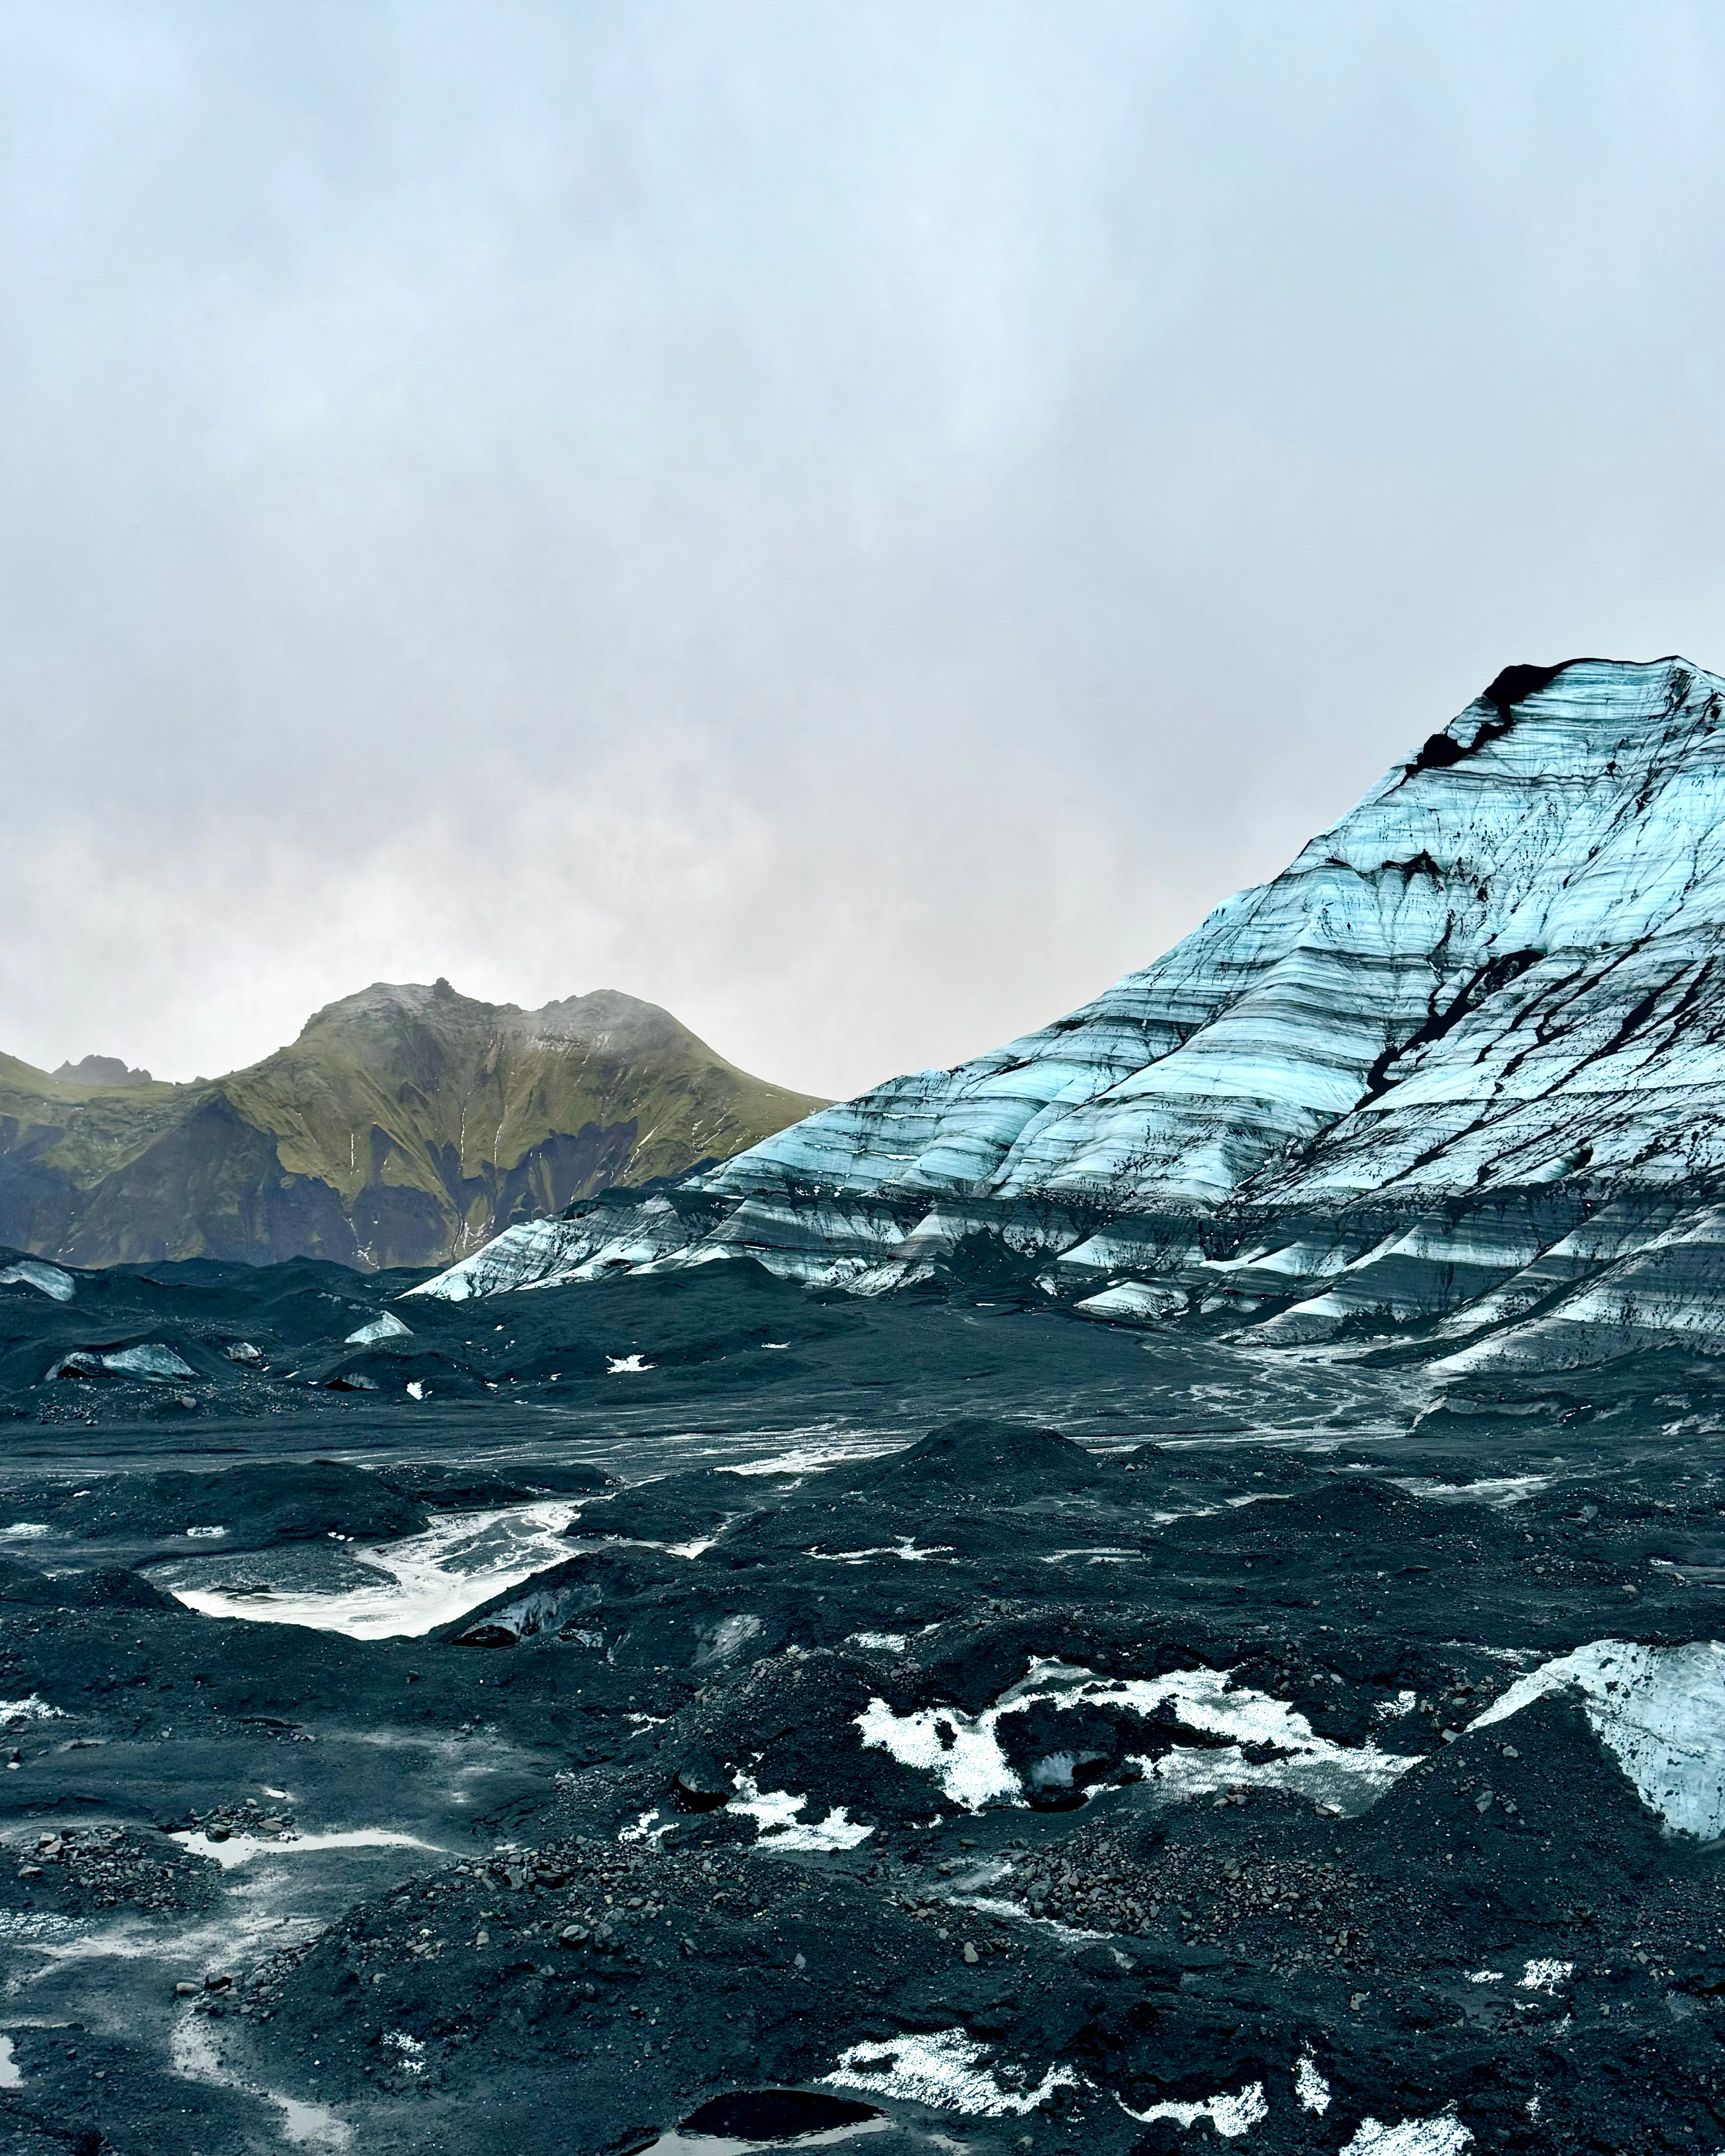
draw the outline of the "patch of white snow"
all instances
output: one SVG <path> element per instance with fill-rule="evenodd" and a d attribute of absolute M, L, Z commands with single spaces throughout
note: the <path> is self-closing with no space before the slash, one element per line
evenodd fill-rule
<path fill-rule="evenodd" d="M 761 1792 L 752 1776 L 742 1772 L 732 1777 L 737 1794 L 727 1809 L 755 1820 L 757 1829 L 757 1845 L 769 1849 L 835 1851 L 854 1848 L 873 1833 L 873 1827 L 850 1820 L 847 1806 L 836 1807 L 820 1821 L 803 1821 L 798 1818 L 809 1799 L 782 1791 Z"/>
<path fill-rule="evenodd" d="M 999 1725 L 1005 1717 L 1045 1704 L 1059 1711 L 1092 1706 L 1135 1710 L 1145 1717 L 1166 1708 L 1194 1731 L 1232 1740 L 1219 1748 L 1178 1746 L 1159 1758 L 1137 1761 L 1145 1776 L 1173 1796 L 1190 1799 L 1240 1784 L 1287 1789 L 1348 1812 L 1363 1810 L 1417 1761 L 1384 1752 L 1371 1742 L 1349 1748 L 1321 1738 L 1298 1711 L 1266 1694 L 1233 1684 L 1228 1672 L 1206 1669 L 1176 1671 L 1147 1680 L 1098 1677 L 1086 1669 L 1050 1661 L 1033 1662 L 1024 1678 L 973 1717 L 950 1707 L 923 1708 L 901 1715 L 877 1696 L 855 1720 L 865 1746 L 885 1749 L 901 1763 L 937 1774 L 946 1797 L 971 1811 L 998 1800 L 1023 1801 L 1023 1786 L 1001 1743 Z M 1280 1756 L 1249 1763 L 1243 1746 L 1273 1745 Z"/>
<path fill-rule="evenodd" d="M 1242 2135 L 1268 2116 L 1269 2108 L 1261 2082 L 1253 2082 L 1235 2094 L 1219 2094 L 1201 2102 L 1163 2101 L 1142 2112 L 1134 2111 L 1117 2097 L 1122 2110 L 1138 2122 L 1147 2123 L 1168 2118 L 1186 2129 L 1201 2119 L 1207 2119 L 1219 2136 L 1231 2138 Z"/>
<path fill-rule="evenodd" d="M 1327 2110 L 1332 2101 L 1330 2085 L 1309 2055 L 1301 2055 L 1295 2071 L 1295 2092 L 1301 2108 L 1321 2116 Z"/>
<path fill-rule="evenodd" d="M 67 1717 L 64 1711 L 54 1707 L 33 1693 L 27 1698 L 13 1701 L 0 1700 L 0 1726 L 22 1722 L 38 1722 Z"/>
<path fill-rule="evenodd" d="M 1456 2156 L 1473 2141 L 1473 2133 L 1450 2112 L 1420 2119 L 1407 2119 L 1389 2127 L 1374 2118 L 1366 2118 L 1342 2152 L 1342 2156 Z"/>
<path fill-rule="evenodd" d="M 408 1834 L 377 1829 L 362 1829 L 327 1833 L 288 1833 L 276 1839 L 239 1833 L 224 1840 L 213 1841 L 203 1830 L 178 1830 L 169 1837 L 193 1853 L 213 1859 L 223 1870 L 236 1868 L 262 1856 L 305 1854 L 330 1849 L 403 1847 L 445 1854 L 438 1845 Z"/>
<path fill-rule="evenodd" d="M 1023 2116 L 1039 2107 L 1056 2088 L 1077 2086 L 1077 2076 L 1069 2066 L 1052 2066 L 1036 2087 L 1022 2091 L 1006 2090 L 985 2066 L 986 2048 L 960 2027 L 930 2034 L 906 2035 L 887 2042 L 859 2042 L 841 2054 L 837 2069 L 823 2078 L 826 2084 L 941 2109 L 992 2117 Z"/>

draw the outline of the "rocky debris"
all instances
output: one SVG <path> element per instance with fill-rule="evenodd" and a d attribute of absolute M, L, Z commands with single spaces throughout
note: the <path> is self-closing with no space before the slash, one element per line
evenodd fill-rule
<path fill-rule="evenodd" d="M 216 1897 L 207 1862 L 186 1854 L 161 1835 L 146 1835 L 116 1824 L 70 1827 L 37 1836 L 16 1868 L 14 1886 L 25 1888 L 24 1907 L 35 1906 L 45 1894 L 53 1894 L 57 1911 L 90 1912 L 125 1907 L 151 1914 L 207 1908 Z M 8 1906 L 20 1906 L 10 1894 Z"/>
<path fill-rule="evenodd" d="M 290 1837 L 297 1831 L 298 1821 L 292 1806 L 281 1799 L 267 1807 L 257 1799 L 249 1797 L 218 1804 L 203 1813 L 191 1809 L 185 1815 L 183 1825 L 192 1831 L 200 1831 L 211 1841 L 220 1842 L 239 1834 L 267 1840 Z"/>
<path fill-rule="evenodd" d="M 665 1403 L 583 1419 L 454 1423 L 438 1445 L 376 1417 L 374 1459 L 247 1511 L 241 1467 L 210 1474 L 259 1544 L 239 1563 L 131 1543 L 126 1520 L 157 1527 L 157 1461 L 59 1475 L 25 1460 L 0 1502 L 0 1545 L 50 1599 L 0 1601 L 0 1806 L 24 1879 L 3 1878 L 3 1978 L 33 1982 L 56 1928 L 137 1916 L 33 1853 L 38 1834 L 122 1819 L 142 1849 L 182 1855 L 135 1820 L 285 1844 L 232 1867 L 183 1859 L 208 1901 L 184 1927 L 146 1908 L 159 1959 L 75 1953 L 52 1963 L 59 1995 L 117 2026 L 138 1984 L 137 2035 L 103 2057 L 113 2143 L 151 2156 L 264 2143 L 279 2114 L 188 2143 L 177 2083 L 150 2080 L 166 2039 L 253 2087 L 333 2112 L 369 2152 L 622 2156 L 729 2098 L 822 2091 L 878 2108 L 882 2152 L 961 2138 L 974 2151 L 1194 2149 L 1262 2100 L 1242 2147 L 1333 2156 L 1365 2128 L 1453 2114 L 1481 2148 L 1715 2146 L 1725 1938 L 1712 1849 L 1656 1816 L 1661 1761 L 1610 1722 L 1612 1680 L 1646 1725 L 1692 1710 L 1672 1774 L 1704 1775 L 1712 1669 L 1658 1658 L 1717 1629 L 1707 1566 L 1725 1496 L 1706 1430 L 1706 1370 L 1627 1381 L 1587 1419 L 1507 1387 L 1497 1414 L 1435 1428 L 1425 1378 L 1344 1358 L 1276 1367 L 1223 1346 L 1135 1340 L 1048 1314 L 809 1299 L 737 1264 L 567 1295 L 630 1316 L 619 1348 L 665 1324 L 681 1360 L 626 1383 L 712 1386 L 699 1427 Z M 377 1595 L 474 1536 L 465 1613 L 412 1639 L 255 1621 L 244 1594 Z M 783 1435 L 762 1435 L 768 1391 L 750 1393 L 740 1440 L 717 1372 L 825 1356 L 843 1401 L 878 1387 L 863 1439 L 820 1428 L 794 1391 Z M 227 1581 L 231 1614 L 81 1600 L 54 1587 L 96 1522 L 102 1553 L 167 1578 Z M 495 1586 L 512 1524 L 477 1525 L 499 1497 L 547 1538 L 579 1512 L 556 1564 Z M 521 1300 L 490 1368 L 567 1344 L 552 1291 Z M 1005 1774 L 978 1794 L 944 1764 L 993 1732 Z M 364 1561 L 338 1537 L 399 1505 L 407 1529 Z M 913 1381 L 940 1402 L 895 1433 L 880 1406 Z M 422 1323 L 483 1344 L 474 1306 L 426 1305 Z M 413 1840 L 321 1851 L 326 1832 L 384 1828 Z M 296 1441 L 309 1456 L 336 1412 L 320 1385 Z M 295 1943 L 261 1962 L 254 1920 L 279 1912 Z M 868 1718 L 922 1735 L 897 1751 L 863 1740 Z M 950 1414 L 1011 1384 L 1023 1412 Z M 1298 2097 L 1302 2059 L 1329 2093 L 1321 2114 Z M 332 1495 L 344 1526 L 295 1535 Z M 275 1338 L 224 1306 L 225 1337 Z M 562 1445 L 568 1502 L 546 1503 Z M 1323 1770 L 1288 1784 L 1295 1751 Z"/>

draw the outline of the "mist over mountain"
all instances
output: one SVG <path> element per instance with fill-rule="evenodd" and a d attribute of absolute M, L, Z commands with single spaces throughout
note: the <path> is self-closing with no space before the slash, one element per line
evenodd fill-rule
<path fill-rule="evenodd" d="M 260 1263 L 307 1255 L 363 1267 L 429 1264 L 457 1255 L 507 1226 L 625 1180 L 638 1184 L 725 1158 L 820 1104 L 737 1070 L 660 1007 L 606 989 L 526 1010 L 465 998 L 441 979 L 431 986 L 378 983 L 316 1012 L 294 1042 L 242 1071 L 187 1084 L 162 1083 L 113 1056 L 90 1055 L 50 1075 L 0 1055 L 0 1244 L 85 1266 L 204 1256 Z"/>

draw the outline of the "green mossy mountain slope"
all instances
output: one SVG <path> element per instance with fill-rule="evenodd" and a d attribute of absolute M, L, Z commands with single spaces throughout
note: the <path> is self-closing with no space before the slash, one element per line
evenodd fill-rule
<path fill-rule="evenodd" d="M 661 1008 L 605 989 L 530 1011 L 469 999 L 440 980 L 432 987 L 377 984 L 316 1013 L 295 1041 L 249 1068 L 212 1081 L 100 1085 L 53 1075 L 0 1054 L 0 1245 L 86 1266 L 204 1256 L 261 1263 L 308 1255 L 363 1266 L 426 1265 L 459 1255 L 514 1221 L 553 1211 L 618 1182 L 639 1183 L 742 1150 L 824 1103 L 753 1078 L 724 1060 Z"/>

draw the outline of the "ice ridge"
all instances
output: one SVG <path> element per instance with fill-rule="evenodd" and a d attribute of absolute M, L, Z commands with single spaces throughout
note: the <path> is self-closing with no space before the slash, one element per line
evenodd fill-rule
<path fill-rule="evenodd" d="M 1092 1317 L 1150 1325 L 1234 1315 L 1284 1345 L 1391 1322 L 1439 1324 L 1452 1363 L 1585 1362 L 1641 1340 L 1715 1332 L 1725 1320 L 1725 680 L 1673 658 L 1508 668 L 1447 727 L 1393 769 L 1272 881 L 1235 895 L 1167 954 L 1050 1024 L 956 1068 L 912 1072 L 793 1125 L 698 1178 L 670 1202 L 512 1230 L 421 1291 L 450 1296 L 747 1255 L 779 1274 L 870 1293 L 929 1276 L 982 1240 Z"/>

